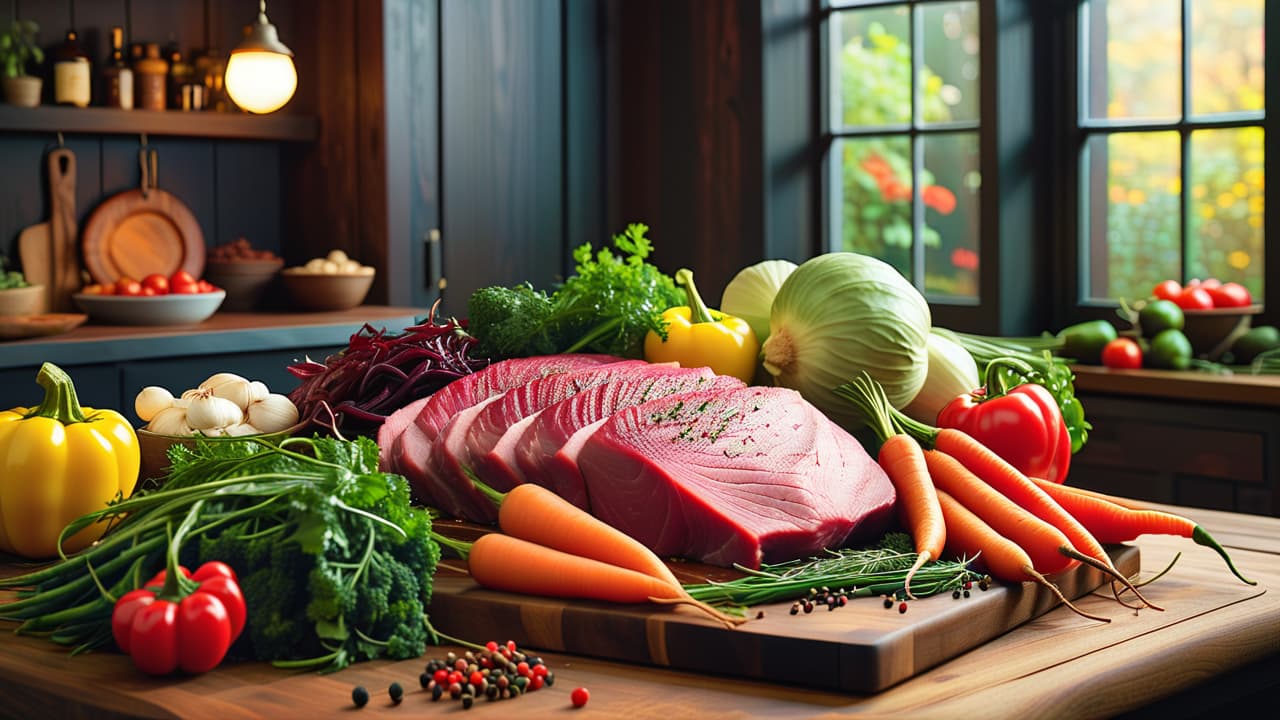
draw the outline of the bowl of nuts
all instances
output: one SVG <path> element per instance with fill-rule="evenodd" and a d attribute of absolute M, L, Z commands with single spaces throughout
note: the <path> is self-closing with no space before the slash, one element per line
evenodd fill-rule
<path fill-rule="evenodd" d="M 343 250 L 333 250 L 324 257 L 316 258 L 301 266 L 286 268 L 281 273 L 281 278 L 294 306 L 301 310 L 320 311 L 330 311 L 350 309 L 361 304 L 371 288 L 375 275 L 375 269 L 350 259 Z"/>
<path fill-rule="evenodd" d="M 227 311 L 242 312 L 254 310 L 284 264 L 283 259 L 270 250 L 254 248 L 246 238 L 241 237 L 230 242 L 214 247 L 208 254 L 205 267 L 205 276 L 209 281 L 225 290 L 227 294 L 222 309 Z"/>

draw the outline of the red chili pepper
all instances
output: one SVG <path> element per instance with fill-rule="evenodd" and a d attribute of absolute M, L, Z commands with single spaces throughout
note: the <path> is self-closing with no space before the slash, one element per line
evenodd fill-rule
<path fill-rule="evenodd" d="M 1050 392 L 1038 383 L 1025 382 L 1008 389 L 1003 371 L 1007 366 L 1017 372 L 1020 368 L 1011 358 L 997 358 L 987 368 L 987 386 L 957 397 L 945 406 L 937 417 L 937 426 L 962 430 L 986 446 L 1026 475 L 1044 478 L 1060 484 L 1067 478 L 1071 456 L 1070 435 L 1056 401 Z"/>
<path fill-rule="evenodd" d="M 120 649 L 131 657 L 136 667 L 146 674 L 166 675 L 180 669 L 188 673 L 203 673 L 217 666 L 243 628 L 246 612 L 243 597 L 233 571 L 223 563 L 211 562 L 203 565 L 193 574 L 181 566 L 179 577 L 169 577 L 167 571 L 158 572 L 144 587 L 125 594 L 115 604 L 112 616 L 113 635 Z"/>

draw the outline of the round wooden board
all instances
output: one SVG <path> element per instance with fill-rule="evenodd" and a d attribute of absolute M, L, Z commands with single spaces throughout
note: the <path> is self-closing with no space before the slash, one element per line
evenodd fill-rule
<path fill-rule="evenodd" d="M 182 268 L 199 279 L 203 271 L 206 251 L 203 235 L 198 222 L 187 207 L 173 195 L 158 189 L 151 189 L 145 198 L 140 190 L 131 190 L 115 195 L 96 208 L 87 221 L 84 231 L 82 252 L 86 268 L 96 283 L 112 283 L 122 276 L 140 280 L 149 274 L 158 273 L 168 276 Z"/>
<path fill-rule="evenodd" d="M 84 323 L 88 316 L 80 313 L 48 313 L 43 314 L 16 316 L 0 316 L 0 340 L 10 340 L 53 335 L 66 332 Z"/>

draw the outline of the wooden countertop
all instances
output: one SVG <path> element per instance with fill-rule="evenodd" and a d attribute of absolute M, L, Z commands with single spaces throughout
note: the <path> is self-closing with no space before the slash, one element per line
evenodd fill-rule
<path fill-rule="evenodd" d="M 1076 392 L 1148 397 L 1162 399 L 1280 407 L 1280 375 L 1253 375 L 1247 374 L 1217 375 L 1205 372 L 1161 370 L 1114 370 L 1103 367 L 1078 365 L 1073 367 Z"/>
<path fill-rule="evenodd" d="M 608 718 L 885 717 L 899 718 L 1106 717 L 1137 710 L 1190 690 L 1198 698 L 1229 700 L 1260 686 L 1275 688 L 1280 643 L 1280 519 L 1177 507 L 1227 546 L 1239 568 L 1259 582 L 1253 587 L 1238 582 L 1214 552 L 1177 537 L 1139 537 L 1144 579 L 1162 570 L 1179 551 L 1182 557 L 1168 574 L 1142 591 L 1165 612 L 1123 610 L 1108 596 L 1092 595 L 1077 601 L 1084 609 L 1113 618 L 1108 625 L 1085 620 L 1060 607 L 950 661 L 876 695 L 852 695 L 687 673 L 553 653 L 542 654 L 557 676 L 556 685 L 514 700 L 476 703 L 471 711 L 491 716 L 557 717 L 570 711 L 569 691 L 578 686 L 590 688 L 591 698 L 583 713 Z M 5 635 L 0 641 L 0 717 L 274 718 L 350 716 L 350 690 L 359 683 L 371 690 L 371 703 L 360 712 L 371 716 L 404 717 L 461 711 L 457 701 L 432 702 L 416 685 L 423 660 L 363 663 L 332 675 L 278 671 L 261 664 L 233 664 L 199 677 L 161 680 L 142 677 L 121 655 L 106 652 L 71 658 L 55 646 L 39 639 Z M 407 693 L 400 707 L 389 703 L 385 688 L 397 680 Z M 1229 694 L 1214 695 L 1215 684 L 1229 684 Z M 442 656 L 449 648 L 429 648 L 427 657 Z M 1267 672 L 1240 672 L 1262 662 Z"/>

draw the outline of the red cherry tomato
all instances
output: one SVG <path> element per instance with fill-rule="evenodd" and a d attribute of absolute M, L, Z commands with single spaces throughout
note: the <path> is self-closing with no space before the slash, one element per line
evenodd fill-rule
<path fill-rule="evenodd" d="M 154 288 L 150 287 L 143 286 L 141 290 L 141 296 L 153 297 L 159 295 Z"/>
<path fill-rule="evenodd" d="M 159 295 L 167 294 L 169 291 L 169 278 L 163 274 L 157 273 L 152 273 L 143 278 L 141 282 L 144 289 L 148 288 L 152 290 L 152 294 Z"/>
<path fill-rule="evenodd" d="M 116 282 L 114 286 L 115 294 L 125 296 L 141 296 L 143 292 L 141 284 L 137 281 L 126 276 L 121 276 Z"/>
<path fill-rule="evenodd" d="M 1142 361 L 1143 357 L 1141 349 L 1137 342 L 1128 337 L 1119 337 L 1105 345 L 1102 352 L 1102 364 L 1106 367 L 1116 369 L 1138 369 L 1142 367 Z"/>
<path fill-rule="evenodd" d="M 1222 284 L 1219 279 L 1211 277 L 1200 282 L 1198 286 L 1207 290 L 1220 287 Z"/>
<path fill-rule="evenodd" d="M 1215 307 L 1242 307 L 1250 305 L 1252 301 L 1251 295 L 1246 287 L 1234 282 L 1229 282 L 1207 290 Z"/>
<path fill-rule="evenodd" d="M 195 294 L 200 292 L 198 282 L 190 273 L 184 270 L 179 270 L 169 277 L 169 292 L 173 294 Z"/>
<path fill-rule="evenodd" d="M 1195 310 L 1212 309 L 1214 305 L 1213 299 L 1209 291 L 1197 286 L 1195 287 L 1186 287 L 1173 301 L 1184 310 Z"/>
<path fill-rule="evenodd" d="M 200 279 L 197 283 L 198 291 L 201 293 L 210 293 L 215 291 L 216 289 L 213 285 L 206 280 Z"/>
<path fill-rule="evenodd" d="M 1175 280 L 1170 279 L 1161 282 L 1155 286 L 1152 293 L 1157 299 L 1175 300 L 1182 291 L 1182 286 Z"/>

